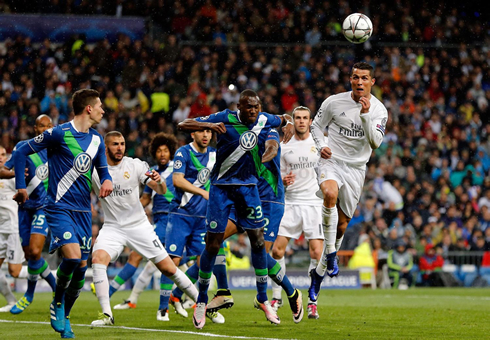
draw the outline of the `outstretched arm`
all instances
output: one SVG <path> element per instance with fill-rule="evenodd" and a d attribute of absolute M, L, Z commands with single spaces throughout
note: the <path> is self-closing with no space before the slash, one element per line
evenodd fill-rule
<path fill-rule="evenodd" d="M 147 172 L 147 176 L 151 178 L 151 180 L 147 182 L 148 187 L 149 187 L 154 190 L 158 194 L 163 195 L 167 192 L 167 187 L 165 182 L 161 177 L 159 173 L 155 170 L 150 170 Z"/>
<path fill-rule="evenodd" d="M 226 128 L 224 124 L 220 122 L 221 123 L 204 122 L 200 122 L 193 119 L 185 119 L 185 120 L 178 124 L 178 129 L 182 131 L 189 132 L 197 131 L 210 130 L 219 134 L 225 133 L 226 132 Z"/>
<path fill-rule="evenodd" d="M 283 141 L 286 144 L 291 139 L 294 134 L 294 127 L 293 120 L 291 116 L 287 114 L 282 114 L 284 115 L 280 116 L 281 120 L 281 126 L 283 126 L 282 130 L 284 134 Z"/>

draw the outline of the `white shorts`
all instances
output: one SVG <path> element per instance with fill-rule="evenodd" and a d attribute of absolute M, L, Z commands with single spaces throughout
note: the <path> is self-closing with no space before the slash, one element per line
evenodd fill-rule
<path fill-rule="evenodd" d="M 18 233 L 0 233 L 0 259 L 5 259 L 6 262 L 13 264 L 21 264 L 25 261 L 24 254 L 20 240 L 20 237 Z"/>
<path fill-rule="evenodd" d="M 352 218 L 359 202 L 361 195 L 365 179 L 365 170 L 364 170 L 350 166 L 344 162 L 333 159 L 321 159 L 315 168 L 317 174 L 318 184 L 320 185 L 327 180 L 332 180 L 336 181 L 339 189 L 338 200 L 340 209 L 344 212 L 347 217 Z"/>
<path fill-rule="evenodd" d="M 279 228 L 278 235 L 294 239 L 298 239 L 304 231 L 305 239 L 324 239 L 322 224 L 322 206 L 295 205 L 291 204 L 285 204 L 285 211 Z"/>
<path fill-rule="evenodd" d="M 103 225 L 94 245 L 93 252 L 100 250 L 106 251 L 111 257 L 111 262 L 113 262 L 119 257 L 125 246 L 127 246 L 152 262 L 157 263 L 161 261 L 168 256 L 166 251 L 155 232 L 149 221 L 146 219 L 139 224 L 123 227 L 111 225 Z"/>

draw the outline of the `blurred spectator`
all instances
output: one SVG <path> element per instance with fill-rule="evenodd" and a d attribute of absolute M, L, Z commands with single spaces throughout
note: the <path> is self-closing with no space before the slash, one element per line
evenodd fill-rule
<path fill-rule="evenodd" d="M 407 246 L 402 240 L 398 240 L 394 248 L 396 250 L 389 250 L 388 255 L 387 261 L 390 279 L 392 280 L 392 284 L 393 288 L 399 288 L 400 280 L 403 279 L 407 281 L 406 284 L 409 288 L 413 282 L 413 275 L 411 272 L 413 265 L 413 259 L 411 253 L 407 251 Z"/>
<path fill-rule="evenodd" d="M 419 263 L 419 268 L 422 275 L 422 285 L 427 286 L 434 286 L 438 285 L 439 280 L 436 273 L 442 271 L 442 267 L 444 264 L 444 259 L 439 255 L 437 255 L 433 245 L 428 243 L 425 247 L 425 251 L 424 255 L 420 258 Z"/>

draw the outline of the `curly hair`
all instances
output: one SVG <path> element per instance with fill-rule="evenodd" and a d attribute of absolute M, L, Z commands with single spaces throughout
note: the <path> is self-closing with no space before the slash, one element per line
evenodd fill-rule
<path fill-rule="evenodd" d="M 176 138 L 174 135 L 161 132 L 155 135 L 155 136 L 150 143 L 150 153 L 155 160 L 156 158 L 156 153 L 159 147 L 163 145 L 167 146 L 170 152 L 170 159 L 173 159 L 178 143 Z"/>

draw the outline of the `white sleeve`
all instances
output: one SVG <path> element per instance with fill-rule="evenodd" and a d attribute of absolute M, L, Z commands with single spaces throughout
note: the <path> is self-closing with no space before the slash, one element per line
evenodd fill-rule
<path fill-rule="evenodd" d="M 372 149 L 377 149 L 381 144 L 384 138 L 386 125 L 388 117 L 387 111 L 384 107 L 380 108 L 378 107 L 375 112 L 372 113 L 370 112 L 360 115 L 363 127 L 364 130 L 369 143 Z M 375 114 L 377 110 L 379 113 Z"/>
<path fill-rule="evenodd" d="M 147 162 L 139 160 L 140 159 L 135 159 L 135 170 L 136 170 L 141 184 L 146 185 L 150 179 L 150 177 L 146 176 L 146 172 L 149 170 L 149 166 L 147 163 Z"/>
<path fill-rule="evenodd" d="M 315 117 L 311 126 L 311 133 L 318 150 L 318 153 L 320 153 L 322 148 L 327 146 L 327 145 L 324 133 L 325 129 L 329 124 L 332 118 L 331 101 L 329 96 L 322 104 Z"/>
<path fill-rule="evenodd" d="M 284 155 L 286 150 L 284 149 L 285 144 L 281 143 L 281 150 L 280 165 L 281 177 L 284 177 L 286 174 L 287 176 L 287 164 Z"/>

